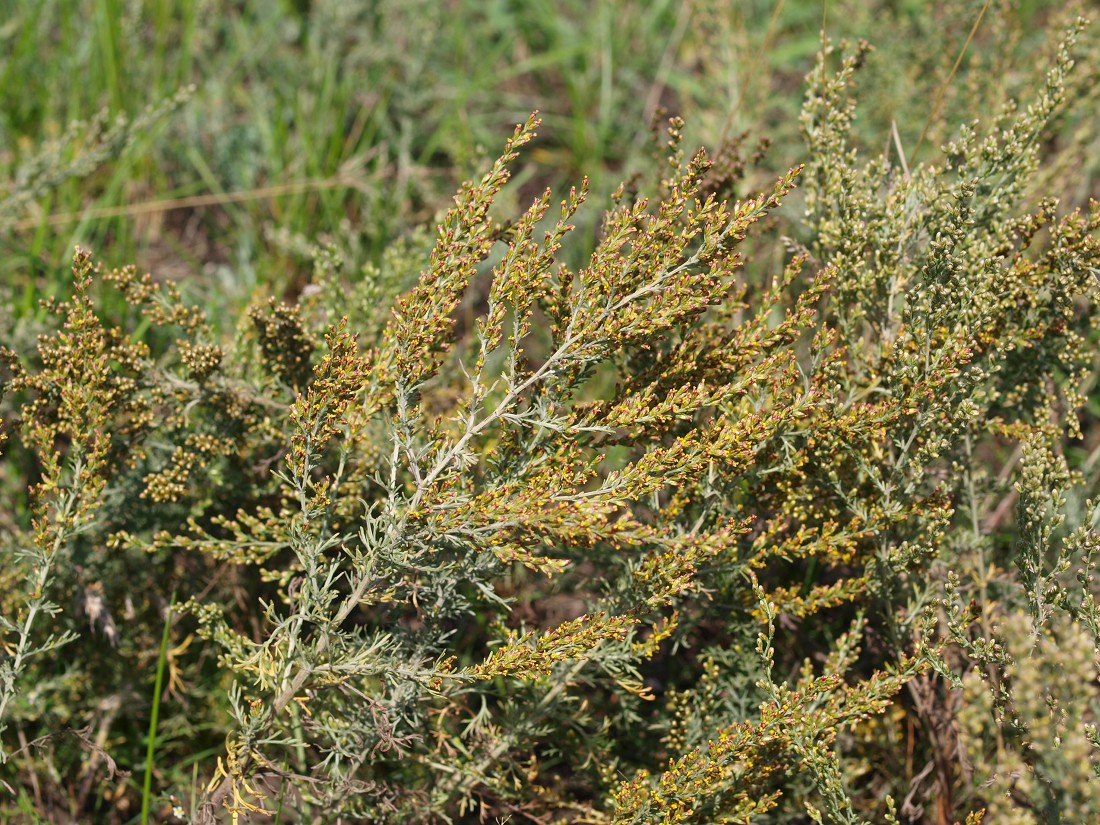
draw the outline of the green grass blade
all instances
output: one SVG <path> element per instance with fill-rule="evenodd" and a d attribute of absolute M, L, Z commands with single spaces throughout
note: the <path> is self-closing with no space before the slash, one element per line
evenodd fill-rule
<path fill-rule="evenodd" d="M 147 825 L 149 818 L 149 810 L 151 795 L 152 773 L 156 741 L 156 731 L 158 723 L 160 700 L 169 639 L 174 601 L 174 594 L 170 601 L 162 636 L 156 673 L 146 756 L 142 798 L 141 821 L 142 825 Z"/>

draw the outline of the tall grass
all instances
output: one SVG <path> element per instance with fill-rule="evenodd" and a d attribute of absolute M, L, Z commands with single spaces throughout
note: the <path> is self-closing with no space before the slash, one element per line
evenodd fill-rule
<path fill-rule="evenodd" d="M 208 300 L 241 301 L 255 283 L 293 292 L 307 280 L 312 263 L 270 241 L 271 227 L 307 238 L 354 233 L 363 258 L 377 261 L 387 244 L 433 216 L 456 184 L 481 164 L 500 131 L 535 108 L 542 112 L 546 134 L 520 178 L 538 176 L 529 186 L 561 186 L 587 174 L 594 195 L 604 196 L 649 156 L 649 120 L 660 110 L 688 116 L 688 140 L 715 145 L 748 129 L 776 144 L 756 184 L 777 173 L 798 152 L 794 122 L 801 80 L 820 42 L 821 4 L 809 1 L 728 3 L 704 0 L 623 5 L 610 1 L 491 3 L 382 0 L 367 7 L 324 0 L 300 5 L 249 0 L 211 10 L 199 0 L 46 0 L 13 0 L 0 36 L 7 54 L 0 71 L 0 180 L 14 176 L 29 153 L 77 119 L 137 112 L 194 83 L 198 91 L 185 110 L 140 136 L 116 159 L 45 194 L 1 234 L 4 281 L 17 289 L 64 271 L 65 251 L 79 242 L 122 260 L 141 260 L 167 278 L 191 276 L 209 285 Z M 863 35 L 880 46 L 859 129 L 870 145 L 885 146 L 894 122 L 908 151 L 920 144 L 920 124 L 929 123 L 928 143 L 936 145 L 959 118 L 957 88 L 974 81 L 1012 90 L 1036 43 L 1034 22 L 1049 13 L 1041 4 L 994 4 L 956 84 L 948 84 L 943 113 L 933 113 L 931 102 L 976 15 L 965 3 L 929 11 L 920 4 L 830 3 L 829 36 Z M 195 207 L 195 195 L 222 199 Z"/>

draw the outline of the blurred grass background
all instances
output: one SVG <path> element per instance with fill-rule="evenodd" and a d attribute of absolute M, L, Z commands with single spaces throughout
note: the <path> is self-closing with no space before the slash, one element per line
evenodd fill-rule
<path fill-rule="evenodd" d="M 72 248 L 80 243 L 114 265 L 131 262 L 161 278 L 184 280 L 208 303 L 235 313 L 258 286 L 293 295 L 309 278 L 309 246 L 331 241 L 357 264 L 379 260 L 386 246 L 433 218 L 462 179 L 477 173 L 516 123 L 538 108 L 544 120 L 540 142 L 527 154 L 512 197 L 525 199 L 548 184 L 560 192 L 588 175 L 598 204 L 652 154 L 651 121 L 664 112 L 688 119 L 688 143 L 712 148 L 747 132 L 746 146 L 767 138 L 771 148 L 746 185 L 761 185 L 801 159 L 796 115 L 823 23 L 829 38 L 864 37 L 877 47 L 862 81 L 861 139 L 874 151 L 892 151 L 895 122 L 901 147 L 911 153 L 927 126 L 921 157 L 932 157 L 980 98 L 994 110 L 1033 68 L 1043 25 L 1063 4 L 1039 1 L 930 4 L 915 0 L 745 0 L 661 0 L 637 4 L 608 0 L 394 0 L 354 3 L 326 0 L 3 0 L 0 21 L 0 279 L 16 315 L 35 312 L 36 299 L 64 284 Z M 1096 153 L 1087 154 L 1066 192 L 1076 202 L 1095 192 Z M 123 116 L 133 122 L 151 107 L 167 108 L 110 139 L 102 135 Z M 945 87 L 955 60 L 979 16 L 981 23 L 958 72 Z M 193 87 L 178 108 L 164 102 Z M 11 198 L 35 182 L 34 198 Z"/>

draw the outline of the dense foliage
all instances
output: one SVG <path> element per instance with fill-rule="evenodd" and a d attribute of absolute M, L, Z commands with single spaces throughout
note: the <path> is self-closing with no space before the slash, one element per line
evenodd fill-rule
<path fill-rule="evenodd" d="M 462 187 L 432 233 L 411 231 L 368 264 L 337 243 L 312 248 L 310 282 L 288 302 L 259 287 L 233 329 L 157 274 L 106 267 L 77 247 L 66 292 L 2 328 L 5 510 L 0 572 L 0 812 L 33 821 L 153 819 L 173 822 L 278 821 L 867 822 L 1089 821 L 1100 814 L 1096 713 L 1100 616 L 1094 579 L 1100 511 L 1093 503 L 1097 433 L 1088 402 L 1097 367 L 1100 206 L 1065 207 L 1048 172 L 1081 147 L 1066 137 L 1089 84 L 1087 23 L 1053 34 L 1047 68 L 1026 96 L 961 127 L 934 160 L 909 163 L 895 129 L 888 152 L 866 152 L 854 128 L 854 85 L 869 55 L 867 43 L 824 44 L 808 77 L 800 121 L 804 161 L 755 194 L 744 185 L 754 161 L 743 137 L 688 154 L 680 117 L 668 119 L 654 164 L 619 188 L 586 238 L 587 180 L 557 200 L 549 187 L 513 213 L 508 181 L 540 125 L 536 115 L 518 127 L 490 170 Z M 0 204 L 0 220 L 54 184 L 84 172 L 61 162 Z"/>

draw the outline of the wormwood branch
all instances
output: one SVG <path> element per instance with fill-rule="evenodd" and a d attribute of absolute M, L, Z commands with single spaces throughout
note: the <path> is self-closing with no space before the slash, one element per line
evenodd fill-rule
<path fill-rule="evenodd" d="M 330 333 L 329 353 L 289 412 L 294 429 L 283 480 L 299 503 L 300 516 L 289 534 L 303 573 L 289 618 L 277 620 L 271 640 L 238 664 L 277 689 L 246 716 L 232 766 L 211 789 L 203 809 L 208 813 L 236 792 L 254 762 L 254 748 L 309 685 L 332 677 L 363 679 L 376 672 L 436 692 L 448 685 L 501 677 L 547 675 L 555 664 L 584 660 L 596 647 L 626 643 L 642 615 L 668 604 L 690 589 L 697 559 L 724 551 L 727 533 L 718 530 L 710 537 L 672 539 L 612 513 L 721 457 L 745 459 L 763 421 L 755 418 L 712 431 L 709 444 L 692 437 L 643 455 L 628 471 L 610 475 L 592 506 L 583 488 L 591 472 L 580 468 L 582 439 L 610 428 L 570 413 L 566 389 L 577 373 L 671 329 L 687 328 L 709 307 L 721 301 L 738 260 L 730 248 L 789 191 L 798 169 L 777 182 L 774 193 L 738 203 L 731 212 L 713 199 L 693 200 L 707 164 L 701 154 L 691 161 L 653 215 L 624 207 L 575 289 L 558 291 L 560 317 L 553 350 L 531 371 L 522 371 L 519 351 L 535 296 L 543 295 L 554 255 L 585 192 L 569 194 L 556 225 L 539 246 L 529 239 L 535 223 L 546 212 L 548 197 L 539 197 L 514 228 L 510 248 L 494 272 L 487 317 L 479 323 L 480 350 L 469 376 L 470 398 L 457 435 L 423 448 L 421 392 L 439 368 L 448 316 L 491 242 L 486 208 L 507 177 L 505 164 L 532 134 L 533 121 L 518 129 L 501 160 L 478 186 L 465 188 L 445 222 L 430 265 L 411 294 L 399 302 L 381 350 L 370 365 L 358 362 L 343 331 Z M 412 559 L 441 550 L 433 543 L 469 538 L 501 560 L 517 559 L 546 572 L 560 572 L 564 565 L 533 557 L 522 545 L 530 534 L 592 542 L 606 538 L 627 546 L 656 541 L 658 548 L 632 574 L 638 605 L 567 622 L 549 633 L 531 634 L 494 652 L 479 665 L 452 673 L 449 665 L 407 670 L 384 661 L 396 652 L 377 638 L 369 656 L 352 653 L 340 630 L 375 589 L 386 586 L 386 569 L 398 574 L 398 585 L 413 569 L 434 577 L 449 569 L 449 562 L 429 567 Z M 367 551 L 348 572 L 338 572 L 339 555 L 323 560 L 322 552 L 347 540 L 317 538 L 315 523 L 340 486 L 338 479 L 319 487 L 312 476 L 328 442 L 346 437 L 352 399 L 361 394 L 371 376 L 389 376 L 394 381 L 386 498 L 362 537 Z M 544 463 L 528 453 L 515 469 L 524 483 L 500 492 L 516 500 L 494 518 L 495 503 L 461 493 L 462 476 L 483 440 L 506 427 L 561 434 Z M 490 354 L 505 343 L 501 325 L 507 304 L 513 316 L 503 388 L 488 408 L 484 373 Z M 561 424 L 544 430 L 541 416 L 522 411 L 524 401 L 556 396 L 564 409 Z M 504 605 L 485 578 L 489 568 L 472 581 L 486 599 Z M 302 637 L 308 621 L 320 626 L 306 645 Z M 337 478 L 343 473 L 346 452 L 341 448 Z M 559 519 L 548 516 L 554 506 L 566 508 Z M 473 530 L 463 518 L 485 523 Z M 427 513 L 435 526 L 424 531 Z"/>
<path fill-rule="evenodd" d="M 73 259 L 74 295 L 56 311 L 64 314 L 64 328 L 55 338 L 39 340 L 39 355 L 44 365 L 37 375 L 25 373 L 12 352 L 3 353 L 14 374 L 6 390 L 31 396 L 22 406 L 24 434 L 42 459 L 42 480 L 31 490 L 32 544 L 19 550 L 27 569 L 23 617 L 18 623 L 0 616 L 0 642 L 4 642 L 4 654 L 0 662 L 0 733 L 4 728 L 5 714 L 30 657 L 52 651 L 74 640 L 77 635 L 69 631 L 36 640 L 33 634 L 38 617 L 56 615 L 61 609 L 48 598 L 55 567 L 73 539 L 87 530 L 94 520 L 106 485 L 106 464 L 111 445 L 109 427 L 114 409 L 125 391 L 111 367 L 111 342 L 94 314 L 89 293 L 95 268 L 90 253 L 77 247 Z M 11 632 L 18 636 L 13 653 L 5 638 Z M 6 751 L 0 748 L 0 761 L 6 760 Z M 68 442 L 64 455 L 57 445 Z"/>

